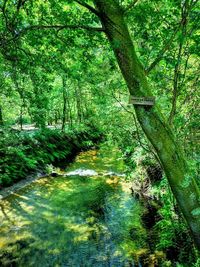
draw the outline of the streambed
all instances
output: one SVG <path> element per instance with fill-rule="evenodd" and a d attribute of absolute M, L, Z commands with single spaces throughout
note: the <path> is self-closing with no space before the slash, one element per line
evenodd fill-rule
<path fill-rule="evenodd" d="M 60 172 L 58 177 L 46 177 L 38 180 L 0 201 L 0 266 L 35 266 L 39 267 L 52 266 L 68 266 L 73 267 L 86 266 L 108 266 L 112 267 L 125 266 L 141 266 L 139 257 L 146 249 L 146 233 L 141 223 L 140 215 L 141 209 L 137 201 L 131 196 L 130 185 L 126 183 L 124 173 L 125 167 L 120 153 L 117 148 L 104 145 L 98 150 L 92 150 L 80 153 L 74 162 L 64 170 Z"/>

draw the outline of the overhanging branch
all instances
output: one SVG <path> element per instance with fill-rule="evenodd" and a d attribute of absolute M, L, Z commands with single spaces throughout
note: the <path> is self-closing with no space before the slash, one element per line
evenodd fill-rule
<path fill-rule="evenodd" d="M 41 30 L 39 29 L 43 30 L 47 30 L 50 29 L 48 30 L 54 29 L 60 31 L 60 30 L 69 29 L 80 29 L 92 31 L 97 31 L 102 32 L 105 30 L 101 27 L 92 27 L 84 25 L 32 25 L 30 26 L 29 26 L 22 30 L 20 34 L 23 33 L 24 33 L 30 30 L 38 30 L 36 29 Z"/>
<path fill-rule="evenodd" d="M 80 5 L 86 8 L 93 13 L 99 17 L 100 14 L 99 13 L 96 9 L 84 2 L 77 0 L 73 0 L 76 2 Z"/>
<path fill-rule="evenodd" d="M 17 31 L 16 29 L 14 36 L 11 38 L 7 38 L 7 39 L 0 36 L 0 47 L 8 45 L 9 43 L 15 41 L 27 32 L 29 31 L 38 30 L 57 30 L 58 33 L 61 30 L 67 29 L 78 30 L 80 29 L 89 31 L 103 32 L 105 31 L 104 28 L 100 27 L 92 27 L 84 25 L 29 25 L 31 26 L 27 26 L 27 27 Z"/>
<path fill-rule="evenodd" d="M 169 40 L 168 39 L 166 43 L 165 43 L 163 47 L 158 54 L 156 58 L 145 71 L 147 75 L 148 75 L 153 68 L 162 60 L 164 54 L 170 47 L 176 35 L 184 23 L 184 20 L 181 20 L 181 21 L 171 36 Z"/>

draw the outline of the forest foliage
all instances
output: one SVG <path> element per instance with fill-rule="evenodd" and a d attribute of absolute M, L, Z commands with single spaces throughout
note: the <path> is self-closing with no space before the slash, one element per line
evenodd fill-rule
<path fill-rule="evenodd" d="M 93 127 L 86 127 L 83 129 L 77 129 L 73 131 L 61 132 L 58 130 L 52 130 L 46 129 L 46 130 L 29 133 L 15 133 L 5 132 L 1 134 L 0 147 L 1 147 L 0 152 L 0 187 L 8 186 L 30 175 L 35 175 L 37 171 L 43 174 L 43 175 L 48 173 L 47 169 L 48 165 L 52 165 L 56 166 L 63 162 L 63 166 L 72 161 L 78 152 L 88 149 L 91 147 L 96 145 L 102 138 L 102 133 Z"/>
<path fill-rule="evenodd" d="M 1 163 L 2 183 L 8 184 L 17 177 L 24 177 L 26 173 L 46 164 L 70 155 L 68 151 L 68 145 L 77 148 L 77 138 L 83 142 L 94 139 L 90 128 L 85 139 L 82 132 L 70 135 L 71 141 L 67 141 L 69 132 L 73 132 L 88 125 L 94 125 L 121 148 L 126 162 L 130 179 L 137 179 L 141 181 L 146 178 L 146 166 L 153 166 L 160 165 L 160 161 L 152 145 L 145 135 L 136 117 L 136 113 L 129 104 L 129 93 L 114 56 L 112 48 L 103 33 L 103 29 L 98 18 L 95 14 L 93 1 L 57 1 L 53 0 L 45 1 L 20 0 L 16 1 L 5 0 L 0 2 L 0 122 L 3 133 L 1 135 Z M 189 176 L 194 178 L 199 186 L 200 162 L 199 150 L 200 146 L 199 111 L 199 46 L 200 42 L 199 31 L 199 2 L 195 0 L 166 0 L 154 1 L 140 0 L 136 1 L 122 0 L 120 2 L 135 48 L 151 87 L 152 94 L 156 97 L 156 103 L 160 106 L 165 117 L 164 122 L 168 123 L 173 132 L 189 166 Z M 160 211 L 162 220 L 155 226 L 161 234 L 162 238 L 158 240 L 157 247 L 163 249 L 175 248 L 177 239 L 182 240 L 188 234 L 184 221 L 177 208 L 177 204 L 172 206 L 175 201 L 166 181 L 165 177 L 152 194 L 157 196 L 165 204 Z M 15 128 L 22 129 L 25 124 L 32 125 L 40 130 L 33 138 L 28 135 L 14 134 L 8 134 L 6 129 Z M 43 134 L 44 129 L 48 126 L 58 126 L 63 131 L 47 131 Z M 187 244 L 182 242 L 184 252 L 188 250 Z M 182 258 L 179 253 L 177 260 Z M 16 160 L 13 168 L 13 159 Z M 115 48 L 119 45 L 116 41 Z"/>
<path fill-rule="evenodd" d="M 133 131 L 129 122 L 132 115 L 127 112 L 133 112 L 128 105 L 128 93 L 108 43 L 100 31 L 96 32 L 95 28 L 99 29 L 99 23 L 96 17 L 85 8 L 74 1 L 18 1 L 14 2 L 5 0 L 1 1 L 0 16 L 1 49 L 0 74 L 1 85 L 0 120 L 2 125 L 9 125 L 27 123 L 34 123 L 40 127 L 58 123 L 71 126 L 87 122 L 87 120 L 100 124 L 108 130 L 116 126 L 120 132 L 120 123 Z M 198 9 L 199 5 L 197 1 L 138 1 L 133 8 L 127 10 L 126 19 L 138 53 L 151 82 L 153 92 L 164 113 L 172 125 L 186 153 L 195 157 L 199 144 L 198 105 L 199 97 L 197 89 L 199 84 L 199 66 L 198 62 L 199 50 L 198 22 L 199 16 Z M 122 1 L 124 7 L 132 4 L 127 1 Z M 156 64 L 154 68 L 152 64 Z"/>

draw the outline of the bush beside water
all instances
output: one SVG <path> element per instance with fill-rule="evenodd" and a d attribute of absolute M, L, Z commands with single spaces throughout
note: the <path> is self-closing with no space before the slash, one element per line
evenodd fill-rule
<path fill-rule="evenodd" d="M 89 148 L 101 140 L 102 136 L 99 130 L 93 127 L 83 127 L 85 128 L 66 132 L 62 132 L 59 130 L 50 130 L 46 129 L 42 131 L 38 131 L 34 133 L 27 133 L 21 132 L 15 133 L 8 131 L 1 132 L 0 141 L 0 186 L 1 188 L 12 185 L 14 183 L 24 178 L 31 173 L 33 173 L 37 170 L 45 171 L 45 167 L 49 164 L 57 165 L 61 161 L 70 162 L 78 152 Z"/>

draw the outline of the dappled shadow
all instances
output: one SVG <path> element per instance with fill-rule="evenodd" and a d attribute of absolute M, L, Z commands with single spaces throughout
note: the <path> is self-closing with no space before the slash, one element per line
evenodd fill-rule
<path fill-rule="evenodd" d="M 123 192 L 121 185 L 118 181 L 114 182 L 116 178 L 100 176 L 88 177 L 73 176 L 65 177 L 60 176 L 55 179 L 42 179 L 13 195 L 12 195 L 2 202 L 4 212 L 0 215 L 2 219 L 1 243 L 0 264 L 4 266 L 87 266 L 124 266 L 128 263 L 130 267 L 132 263 L 131 253 L 140 245 L 144 246 L 144 231 L 140 224 L 139 217 L 139 210 L 137 204 L 128 194 Z M 140 229 L 140 233 L 137 232 L 137 242 L 134 241 L 134 236 L 132 229 Z M 13 224 L 8 218 L 12 219 Z M 100 170 L 100 162 L 98 167 Z"/>

